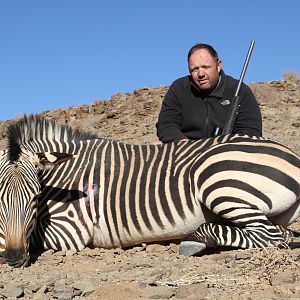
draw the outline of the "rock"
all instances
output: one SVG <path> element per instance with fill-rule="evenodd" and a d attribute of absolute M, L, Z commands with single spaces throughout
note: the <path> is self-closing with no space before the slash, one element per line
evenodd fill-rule
<path fill-rule="evenodd" d="M 53 298 L 64 300 L 68 300 L 73 298 L 74 291 L 72 286 L 66 285 L 66 284 L 64 279 L 60 280 L 58 280 L 55 284 L 52 293 Z"/>
<path fill-rule="evenodd" d="M 147 245 L 146 250 L 148 252 L 163 252 L 167 250 L 166 246 L 161 244 L 155 243 Z"/>
<path fill-rule="evenodd" d="M 169 247 L 169 251 L 172 253 L 179 253 L 179 245 L 178 245 L 174 243 L 170 243 Z"/>
<path fill-rule="evenodd" d="M 149 299 L 159 299 L 157 300 L 162 299 L 170 299 L 170 297 L 169 293 L 164 294 L 162 293 L 159 293 L 149 296 Z"/>
<path fill-rule="evenodd" d="M 186 299 L 193 300 L 202 299 L 208 295 L 209 295 L 209 289 L 208 289 L 206 284 L 204 283 L 199 283 L 195 284 L 189 284 L 184 286 L 180 286 L 177 290 L 175 295 L 177 299 L 183 299 L 188 300 Z"/>
<path fill-rule="evenodd" d="M 236 254 L 235 258 L 237 259 L 235 260 L 242 260 L 251 259 L 252 255 L 250 252 L 246 251 L 238 251 Z"/>
<path fill-rule="evenodd" d="M 25 293 L 35 293 L 41 288 L 41 284 L 35 282 L 35 283 L 30 284 L 25 287 Z"/>
<path fill-rule="evenodd" d="M 200 254 L 207 249 L 206 244 L 200 242 L 190 241 L 182 241 L 180 245 L 179 252 L 180 255 L 189 256 Z"/>
<path fill-rule="evenodd" d="M 69 250 L 65 251 L 65 256 L 69 257 L 74 255 L 78 252 L 76 250 L 72 249 L 73 250 Z"/>
<path fill-rule="evenodd" d="M 289 271 L 285 271 L 287 272 L 282 272 L 277 274 L 273 276 L 271 276 L 270 280 L 270 284 L 273 286 L 281 285 L 286 284 L 292 284 L 295 282 L 296 278 L 295 274 Z"/>
<path fill-rule="evenodd" d="M 37 293 L 42 294 L 43 293 L 47 293 L 48 289 L 47 286 L 43 285 L 37 292 Z"/>
<path fill-rule="evenodd" d="M 51 299 L 50 295 L 47 295 L 48 290 L 47 286 L 43 285 L 45 286 L 43 286 L 33 295 L 33 299 L 36 300 L 49 300 Z"/>
<path fill-rule="evenodd" d="M 75 282 L 73 285 L 73 286 L 76 290 L 80 290 L 82 292 L 82 296 L 87 296 L 93 293 L 98 287 L 98 283 L 88 278 L 86 280 L 85 278 L 80 281 Z"/>
<path fill-rule="evenodd" d="M 147 284 L 143 282 L 142 282 L 138 284 L 138 288 L 143 289 L 145 289 L 147 286 Z"/>
<path fill-rule="evenodd" d="M 57 256 L 66 256 L 66 251 L 62 250 L 64 251 L 58 251 L 54 253 L 56 257 Z"/>
<path fill-rule="evenodd" d="M 54 254 L 55 251 L 52 249 L 50 249 L 46 251 L 41 254 L 41 257 L 46 256 L 52 256 L 50 255 Z"/>
<path fill-rule="evenodd" d="M 13 297 L 17 298 L 22 297 L 24 293 L 24 289 L 22 287 L 16 286 L 7 286 L 9 287 L 4 287 L 0 293 L 2 295 L 7 298 Z"/>
<path fill-rule="evenodd" d="M 34 294 L 32 298 L 32 300 L 51 300 L 53 299 L 50 295 L 44 294 Z"/>

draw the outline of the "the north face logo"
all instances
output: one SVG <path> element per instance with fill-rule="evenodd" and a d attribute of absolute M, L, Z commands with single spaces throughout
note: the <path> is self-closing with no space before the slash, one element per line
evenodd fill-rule
<path fill-rule="evenodd" d="M 221 105 L 230 105 L 230 100 L 226 100 L 228 99 L 224 100 L 221 102 Z"/>

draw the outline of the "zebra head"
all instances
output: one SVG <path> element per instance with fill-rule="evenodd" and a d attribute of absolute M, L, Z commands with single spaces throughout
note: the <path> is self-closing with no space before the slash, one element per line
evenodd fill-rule
<path fill-rule="evenodd" d="M 72 155 L 53 152 L 35 153 L 20 147 L 17 156 L 12 154 L 12 149 L 0 151 L 0 254 L 9 265 L 14 267 L 27 266 L 29 263 L 29 246 L 30 236 L 36 224 L 37 206 L 37 197 L 41 191 L 41 186 L 39 180 L 39 175 L 40 171 L 70 159 Z"/>

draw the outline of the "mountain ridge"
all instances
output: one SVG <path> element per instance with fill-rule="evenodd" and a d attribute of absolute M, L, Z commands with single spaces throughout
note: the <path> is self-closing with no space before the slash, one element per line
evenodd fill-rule
<path fill-rule="evenodd" d="M 91 104 L 85 104 L 52 110 L 44 111 L 38 114 L 62 123 L 68 124 L 72 127 L 94 132 L 105 138 L 119 140 L 130 143 L 150 143 L 157 140 L 155 126 L 163 98 L 168 89 L 168 85 L 159 87 L 145 87 L 139 88 L 129 93 L 118 93 L 114 95 L 108 100 L 96 100 Z M 288 146 L 293 150 L 300 154 L 300 134 L 299 130 L 300 124 L 300 79 L 293 77 L 287 80 L 280 80 L 276 81 L 252 83 L 248 84 L 256 97 L 262 111 L 263 123 L 263 136 L 275 140 Z M 0 121 L 0 149 L 6 148 L 6 127 L 17 119 L 18 117 L 12 120 Z"/>

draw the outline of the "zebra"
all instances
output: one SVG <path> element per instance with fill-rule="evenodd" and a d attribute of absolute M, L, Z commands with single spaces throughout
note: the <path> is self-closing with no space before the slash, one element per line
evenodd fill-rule
<path fill-rule="evenodd" d="M 249 248 L 282 245 L 288 241 L 290 231 L 286 228 L 300 215 L 300 159 L 294 152 L 276 142 L 263 138 L 235 135 L 225 135 L 197 141 L 187 141 L 160 145 L 148 144 L 131 144 L 102 138 L 93 133 L 84 132 L 36 115 L 25 116 L 7 128 L 7 149 L 0 151 L 0 253 L 4 261 L 13 267 L 28 266 L 30 262 L 30 255 L 35 248 L 61 250 L 74 249 L 79 251 L 87 247 L 126 248 L 143 243 L 174 240 L 181 241 L 180 253 L 184 255 L 201 254 L 206 247 L 228 246 L 242 248 Z"/>

